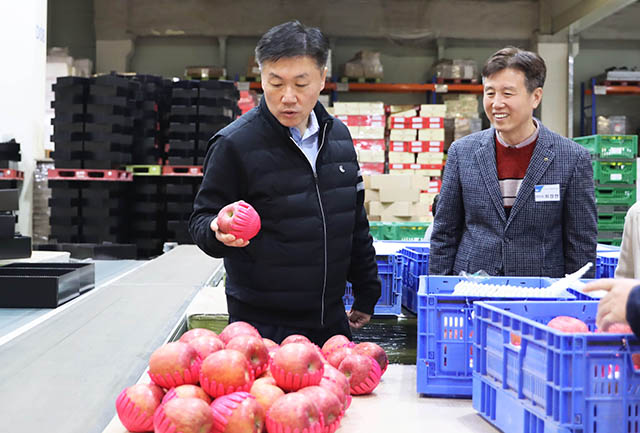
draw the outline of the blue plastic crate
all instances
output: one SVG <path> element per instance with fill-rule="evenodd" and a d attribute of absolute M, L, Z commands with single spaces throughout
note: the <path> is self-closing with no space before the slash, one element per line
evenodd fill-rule
<path fill-rule="evenodd" d="M 513 433 L 537 432 L 582 433 L 637 432 L 640 425 L 640 370 L 634 370 L 632 354 L 640 352 L 640 343 L 633 335 L 598 333 L 567 334 L 544 325 L 555 316 L 564 315 L 580 318 L 593 331 L 598 301 L 548 302 L 515 302 L 475 302 L 474 309 L 476 332 L 474 342 L 473 407 L 486 419 L 502 431 Z M 510 344 L 511 334 L 521 336 L 520 347 Z"/>
<path fill-rule="evenodd" d="M 620 252 L 620 246 L 618 246 L 603 244 L 598 243 L 597 246 L 597 253 L 603 252 L 616 251 Z"/>
<path fill-rule="evenodd" d="M 378 274 L 382 284 L 381 292 L 381 296 L 374 308 L 374 315 L 401 315 L 401 290 L 400 288 L 401 276 L 400 272 L 401 268 L 401 256 L 394 254 L 388 255 L 377 255 L 376 259 L 378 267 Z M 343 302 L 347 311 L 350 309 L 353 304 L 354 300 L 351 283 L 347 283 L 343 298 Z"/>
<path fill-rule="evenodd" d="M 428 275 L 429 259 L 430 246 L 426 243 L 420 246 L 412 246 L 402 249 L 399 253 L 402 257 L 402 305 L 415 314 L 418 310 L 418 299 L 419 277 L 422 275 Z"/>
<path fill-rule="evenodd" d="M 503 298 L 495 298 L 452 295 L 455 285 L 466 278 L 453 276 L 422 276 L 420 280 L 420 288 L 418 294 L 417 355 L 417 392 L 424 395 L 469 398 L 472 394 L 473 352 L 473 303 L 478 301 Z M 554 280 L 549 278 L 531 277 L 492 277 L 481 281 L 488 284 L 511 285 L 542 288 L 549 286 Z M 569 290 L 576 299 L 593 299 L 583 294 Z M 542 302 L 554 302 L 551 297 Z"/>
<path fill-rule="evenodd" d="M 618 251 L 608 251 L 604 252 L 597 252 L 596 269 L 596 278 L 614 278 L 615 270 L 617 266 L 620 252 Z"/>

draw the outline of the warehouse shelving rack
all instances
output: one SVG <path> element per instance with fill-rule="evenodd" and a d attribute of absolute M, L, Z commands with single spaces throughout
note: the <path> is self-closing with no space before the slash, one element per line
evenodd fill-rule
<path fill-rule="evenodd" d="M 585 83 L 581 83 L 581 99 L 580 105 L 581 109 L 580 126 L 580 136 L 591 135 L 595 135 L 597 132 L 596 126 L 597 108 L 596 102 L 597 96 L 610 95 L 640 95 L 640 85 L 600 85 L 596 83 L 596 78 L 592 78 L 589 83 L 588 89 Z M 590 117 L 591 123 L 589 132 L 586 131 L 587 110 L 590 110 Z M 585 105 L 587 96 L 590 98 L 590 106 Z"/>

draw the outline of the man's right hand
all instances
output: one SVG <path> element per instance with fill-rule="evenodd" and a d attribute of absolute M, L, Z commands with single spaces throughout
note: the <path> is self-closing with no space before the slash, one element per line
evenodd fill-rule
<path fill-rule="evenodd" d="M 596 324 L 598 328 L 606 332 L 609 327 L 615 323 L 619 323 L 628 324 L 626 313 L 627 302 L 631 291 L 634 287 L 640 284 L 640 280 L 628 279 L 599 279 L 591 282 L 586 285 L 583 290 L 586 293 L 602 290 L 609 292 L 599 301 L 597 313 Z"/>
<path fill-rule="evenodd" d="M 234 235 L 221 232 L 217 224 L 217 217 L 212 220 L 210 225 L 210 229 L 214 232 L 217 240 L 222 243 L 226 246 L 231 247 L 246 247 L 250 242 L 239 238 L 237 240 Z"/>

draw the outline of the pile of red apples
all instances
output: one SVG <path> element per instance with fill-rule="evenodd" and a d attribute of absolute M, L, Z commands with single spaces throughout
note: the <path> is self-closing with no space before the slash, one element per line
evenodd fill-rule
<path fill-rule="evenodd" d="M 334 335 L 320 348 L 301 335 L 290 335 L 280 345 L 261 336 L 253 326 L 245 322 L 233 322 L 218 335 L 208 329 L 198 328 L 186 332 L 178 341 L 163 345 L 151 355 L 148 372 L 151 382 L 138 384 L 125 388 L 116 399 L 117 413 L 124 427 L 133 432 L 180 433 L 333 433 L 338 427 L 354 395 L 371 394 L 377 386 L 388 364 L 387 354 L 378 344 L 367 342 L 356 344 L 343 335 Z"/>

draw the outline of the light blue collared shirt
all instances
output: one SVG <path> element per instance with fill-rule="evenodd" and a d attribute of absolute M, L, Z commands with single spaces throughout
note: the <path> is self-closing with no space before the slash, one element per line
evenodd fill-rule
<path fill-rule="evenodd" d="M 318 151 L 319 123 L 316 116 L 313 110 L 312 110 L 309 117 L 309 122 L 304 134 L 305 135 L 301 137 L 299 130 L 295 127 L 289 128 L 291 136 L 298 146 L 304 153 L 311 165 L 314 172 L 316 171 L 316 162 Z"/>

